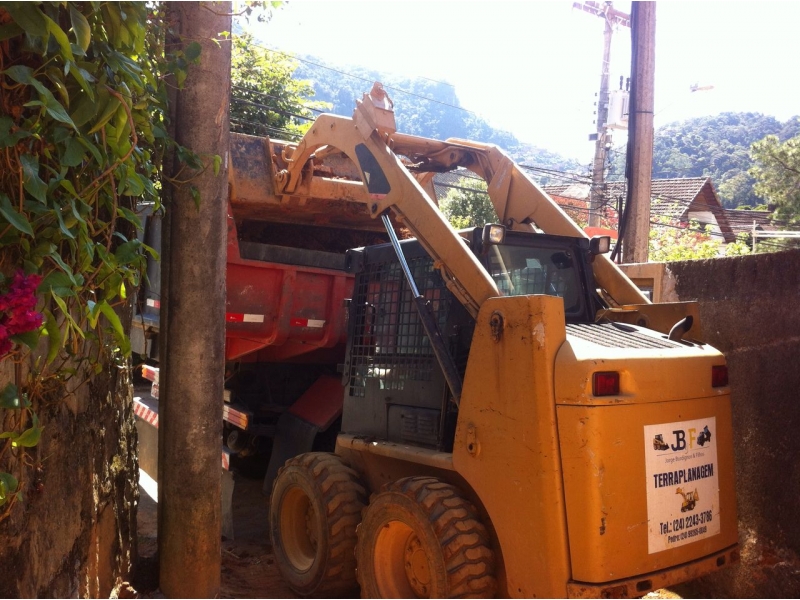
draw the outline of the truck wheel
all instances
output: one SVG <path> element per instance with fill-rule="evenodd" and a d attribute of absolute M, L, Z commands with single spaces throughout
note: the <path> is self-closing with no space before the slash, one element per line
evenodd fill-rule
<path fill-rule="evenodd" d="M 386 486 L 383 491 L 372 498 L 359 526 L 356 553 L 358 577 L 363 598 L 470 598 L 493 597 L 497 591 L 494 557 L 486 528 L 479 520 L 476 510 L 455 487 L 430 477 L 408 477 Z"/>
<path fill-rule="evenodd" d="M 366 503 L 366 492 L 355 471 L 344 464 L 339 457 L 328 453 L 306 453 L 288 460 L 279 472 L 273 486 L 270 504 L 270 536 L 276 563 L 284 579 L 295 592 L 301 595 L 342 592 L 354 589 L 356 583 L 354 550 L 356 542 L 356 528 L 361 518 L 361 512 Z"/>

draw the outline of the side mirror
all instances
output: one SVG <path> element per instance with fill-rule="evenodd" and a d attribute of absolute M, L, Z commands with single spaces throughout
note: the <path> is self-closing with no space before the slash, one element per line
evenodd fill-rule
<path fill-rule="evenodd" d="M 591 255 L 605 254 L 609 252 L 611 243 L 611 239 L 610 236 L 595 236 L 590 239 L 589 246 L 589 251 Z"/>

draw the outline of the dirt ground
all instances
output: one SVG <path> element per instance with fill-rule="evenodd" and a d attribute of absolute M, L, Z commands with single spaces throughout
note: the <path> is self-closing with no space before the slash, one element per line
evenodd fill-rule
<path fill-rule="evenodd" d="M 223 540 L 222 551 L 221 598 L 299 598 L 284 583 L 274 562 L 267 532 L 268 509 L 266 499 L 261 492 L 261 480 L 236 477 L 233 506 L 234 540 Z M 760 539 L 752 532 L 747 532 L 741 543 L 741 564 L 718 574 L 669 589 L 658 590 L 647 594 L 646 598 L 797 597 L 800 592 L 800 560 L 794 553 L 778 549 L 766 540 Z M 156 552 L 156 504 L 142 488 L 138 514 L 138 535 L 139 557 L 132 590 L 126 597 L 164 598 L 159 591 Z M 361 596 L 356 588 L 351 594 L 343 597 L 356 598 Z"/>
<path fill-rule="evenodd" d="M 298 597 L 285 585 L 274 563 L 267 531 L 267 521 L 268 509 L 265 498 L 261 493 L 261 481 L 238 477 L 236 481 L 233 505 L 234 540 L 222 540 L 221 598 L 294 598 Z M 142 489 L 138 517 L 138 528 L 139 560 L 134 587 L 142 597 L 159 598 L 164 597 L 157 588 L 158 584 L 156 549 L 156 503 Z M 358 598 L 357 589 L 351 597 Z"/>

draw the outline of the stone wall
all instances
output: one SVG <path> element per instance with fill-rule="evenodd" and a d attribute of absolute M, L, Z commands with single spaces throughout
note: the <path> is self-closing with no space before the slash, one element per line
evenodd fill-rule
<path fill-rule="evenodd" d="M 138 499 L 136 439 L 129 372 L 111 365 L 69 394 L 51 395 L 35 407 L 43 427 L 40 443 L 25 453 L 24 499 L 13 507 L 8 518 L 0 523 L 0 597 L 108 597 L 118 584 L 129 579 L 136 554 L 135 506 Z M 0 386 L 19 377 L 10 360 L 0 362 Z M 12 418 L 9 411 L 0 411 L 0 418 Z M 77 386 L 77 379 L 68 385 Z"/>
<path fill-rule="evenodd" d="M 700 261 L 668 263 L 663 273 L 664 300 L 698 300 L 706 341 L 723 351 L 727 356 L 732 397 L 740 539 L 742 546 L 742 567 L 685 590 L 686 595 L 724 594 L 736 597 L 777 597 L 791 595 L 800 588 L 800 493 L 800 250 L 786 252 Z"/>

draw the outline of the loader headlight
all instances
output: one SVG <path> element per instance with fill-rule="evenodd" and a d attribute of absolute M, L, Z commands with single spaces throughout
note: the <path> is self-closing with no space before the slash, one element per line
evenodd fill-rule
<path fill-rule="evenodd" d="M 483 244 L 501 244 L 504 242 L 506 230 L 505 226 L 498 224 L 488 224 L 484 226 L 483 235 Z"/>
<path fill-rule="evenodd" d="M 605 254 L 609 252 L 611 239 L 610 236 L 595 236 L 591 238 L 590 243 L 589 250 L 591 255 Z"/>

